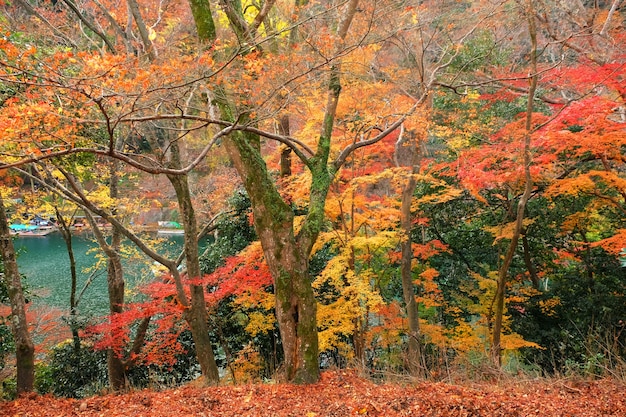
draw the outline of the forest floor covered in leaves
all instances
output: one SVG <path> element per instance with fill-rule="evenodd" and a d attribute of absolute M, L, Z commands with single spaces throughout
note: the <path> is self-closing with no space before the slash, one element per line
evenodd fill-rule
<path fill-rule="evenodd" d="M 511 381 L 494 383 L 456 385 L 430 382 L 376 384 L 350 371 L 324 372 L 318 384 L 304 386 L 285 384 L 262 384 L 200 388 L 188 386 L 162 391 L 141 390 L 119 395 L 111 394 L 79 400 L 32 395 L 22 397 L 14 401 L 0 403 L 0 416 L 151 416 L 282 416 L 314 417 L 347 416 L 439 416 L 446 417 L 469 416 L 509 417 L 554 416 L 626 416 L 626 386 L 621 382 L 609 380 L 590 381 L 556 380 Z"/>

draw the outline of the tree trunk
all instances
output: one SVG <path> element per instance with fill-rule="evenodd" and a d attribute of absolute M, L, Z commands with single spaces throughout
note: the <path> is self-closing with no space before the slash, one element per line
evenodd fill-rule
<path fill-rule="evenodd" d="M 29 332 L 26 314 L 26 304 L 15 252 L 10 232 L 2 195 L 0 195 L 0 249 L 4 267 L 3 277 L 8 290 L 8 294 L 11 306 L 11 322 L 16 351 L 17 387 L 18 394 L 32 391 L 34 384 L 34 345 Z"/>
<path fill-rule="evenodd" d="M 294 215 L 290 207 L 283 201 L 269 175 L 264 161 L 254 145 L 254 138 L 248 139 L 246 134 L 238 132 L 230 135 L 224 143 L 243 181 L 252 203 L 256 231 L 262 244 L 267 263 L 275 281 L 276 315 L 283 345 L 285 361 L 283 367 L 284 375 L 287 380 L 299 383 L 311 383 L 319 380 L 318 347 L 316 316 L 317 307 L 308 270 L 308 260 L 311 246 L 298 244 L 294 235 L 293 226 Z"/>
<path fill-rule="evenodd" d="M 318 347 L 316 316 L 317 307 L 308 270 L 308 259 L 322 226 L 324 218 L 324 207 L 330 184 L 338 166 L 328 167 L 333 129 L 341 87 L 341 62 L 337 60 L 331 64 L 328 85 L 328 93 L 323 124 L 316 153 L 307 163 L 312 175 L 312 181 L 308 214 L 297 237 L 294 232 L 294 214 L 291 208 L 281 197 L 260 153 L 258 136 L 241 132 L 233 132 L 223 141 L 251 199 L 256 230 L 263 247 L 265 258 L 275 282 L 276 314 L 283 344 L 285 359 L 284 368 L 286 379 L 298 383 L 310 383 L 319 380 Z M 250 37 L 256 28 L 247 25 L 241 14 L 241 6 L 231 2 L 221 2 L 230 24 L 242 43 L 251 41 Z M 359 0 L 349 0 L 342 20 L 337 29 L 337 53 L 342 50 L 344 41 L 358 8 Z M 235 115 L 225 92 L 221 91 L 216 101 L 225 120 L 246 123 L 247 114 Z M 259 16 L 254 21 L 260 23 Z M 210 39 L 200 38 L 204 42 Z"/>
<path fill-rule="evenodd" d="M 196 28 L 199 39 L 204 42 L 210 42 L 216 39 L 216 30 L 210 6 L 209 0 L 189 0 L 190 5 Z"/>
<path fill-rule="evenodd" d="M 408 323 L 407 367 L 412 375 L 419 375 L 421 368 L 421 348 L 418 303 L 417 305 L 413 279 L 412 264 L 413 256 L 411 232 L 412 224 L 411 206 L 414 192 L 417 182 L 413 174 L 409 178 L 402 191 L 401 212 L 401 228 L 404 235 L 401 244 L 401 272 L 403 295 Z"/>
<path fill-rule="evenodd" d="M 125 285 L 123 269 L 120 256 L 121 241 L 122 235 L 117 227 L 113 227 L 111 233 L 111 241 L 110 250 L 107 254 L 108 258 L 107 272 L 107 277 L 109 300 L 109 307 L 111 316 L 122 313 L 124 308 L 124 295 Z M 126 374 L 123 359 L 112 349 L 107 350 L 107 360 L 110 384 L 114 391 L 120 391 L 126 389 Z M 118 171 L 120 162 L 112 159 L 110 167 L 110 196 L 114 201 L 119 197 L 119 192 L 118 188 L 119 182 Z M 117 216 L 117 210 L 114 209 L 112 215 Z"/>
<path fill-rule="evenodd" d="M 287 380 L 297 383 L 315 383 L 319 378 L 318 349 L 317 320 L 316 322 L 317 305 L 311 285 L 307 259 L 295 250 L 296 245 L 288 245 L 282 250 L 276 247 L 277 241 L 266 238 L 261 242 L 278 256 L 273 261 L 268 261 L 268 265 L 276 278 L 275 282 L 276 314 L 283 344 L 285 357 L 284 370 Z"/>
<path fill-rule="evenodd" d="M 539 290 L 540 286 L 540 282 L 536 267 L 534 265 L 531 258 L 530 247 L 526 234 L 522 234 L 522 243 L 524 254 L 524 261 L 526 265 L 527 270 L 529 274 L 529 277 L 535 289 Z"/>
<path fill-rule="evenodd" d="M 77 315 L 77 278 L 76 263 L 73 250 L 72 235 L 69 224 L 64 219 L 57 206 L 55 207 L 57 222 L 59 230 L 65 242 L 70 264 L 71 287 L 70 288 L 70 327 L 75 351 L 78 352 L 81 344 L 78 330 Z"/>
<path fill-rule="evenodd" d="M 523 144 L 523 157 L 525 186 L 517 208 L 515 229 L 498 274 L 497 288 L 495 296 L 495 310 L 492 334 L 491 354 L 494 365 L 501 367 L 501 336 L 503 328 L 505 287 L 507 282 L 508 271 L 517 247 L 522 231 L 526 205 L 531 195 L 533 186 L 530 168 L 532 161 L 530 151 L 532 128 L 532 122 L 534 106 L 534 98 L 538 80 L 537 71 L 537 36 L 533 0 L 527 0 L 525 13 L 528 21 L 529 34 L 531 42 L 531 73 L 529 81 L 530 85 L 527 102 L 525 132 Z"/>
<path fill-rule="evenodd" d="M 119 254 L 121 242 L 121 233 L 118 227 L 113 226 L 110 244 L 106 242 L 106 240 L 93 216 L 88 210 L 84 212 L 97 241 L 107 258 L 107 286 L 109 302 L 109 314 L 112 317 L 123 312 L 124 304 L 124 295 L 125 285 L 122 262 Z M 127 386 L 125 367 L 123 359 L 112 347 L 107 350 L 107 368 L 109 383 L 112 390 L 117 392 L 125 390 Z M 119 165 L 119 161 L 111 160 L 109 168 L 110 175 L 109 188 L 109 197 L 114 200 L 118 198 L 118 187 L 119 179 L 117 172 Z M 116 210 L 112 209 L 112 217 L 116 217 Z"/>
<path fill-rule="evenodd" d="M 408 323 L 408 337 L 406 363 L 410 374 L 416 376 L 422 371 L 422 348 L 420 338 L 419 307 L 416 301 L 416 296 L 412 265 L 413 258 L 412 239 L 412 214 L 411 210 L 413 197 L 417 183 L 415 175 L 419 172 L 422 156 L 418 137 L 411 131 L 407 136 L 412 146 L 403 146 L 406 142 L 404 125 L 402 125 L 395 147 L 394 158 L 396 165 L 400 166 L 402 162 L 410 164 L 411 172 L 402 190 L 401 199 L 400 225 L 403 235 L 401 243 L 401 275 L 403 294 Z"/>
<path fill-rule="evenodd" d="M 98 225 L 92 215 L 86 211 L 86 217 L 100 247 L 104 252 L 107 258 L 107 284 L 109 303 L 109 313 L 111 317 L 122 312 L 124 304 L 124 291 L 125 285 L 121 260 L 119 254 L 119 247 L 120 235 L 116 236 L 114 227 L 110 246 L 106 241 L 100 230 Z M 126 379 L 125 366 L 122 357 L 112 348 L 107 349 L 107 367 L 109 383 L 112 390 L 118 392 L 126 389 Z M 117 244 L 117 249 L 113 246 Z"/>
<path fill-rule="evenodd" d="M 191 302 L 184 316 L 190 327 L 195 344 L 197 358 L 200 365 L 202 374 L 208 383 L 219 383 L 219 374 L 210 340 L 204 288 L 201 284 L 193 282 L 201 277 L 201 272 L 199 260 L 197 220 L 191 199 L 187 175 L 172 175 L 168 177 L 176 193 L 184 231 L 184 248 L 187 276 L 190 282 L 190 290 Z M 170 149 L 171 155 L 170 162 L 173 167 L 180 168 L 180 152 L 177 142 L 173 142 Z"/>
<path fill-rule="evenodd" d="M 137 26 L 144 49 L 146 54 L 151 62 L 156 59 L 156 51 L 152 42 L 150 38 L 149 32 L 146 26 L 140 11 L 139 6 L 136 0 L 127 0 L 128 9 L 129 9 Z"/>
<path fill-rule="evenodd" d="M 115 249 L 116 257 L 108 259 L 107 276 L 109 299 L 109 310 L 112 317 L 123 312 L 124 300 L 124 292 L 125 284 L 123 274 L 123 270 L 119 254 Z M 125 389 L 127 384 L 125 366 L 122 358 L 112 349 L 107 349 L 107 363 L 109 378 L 109 382 L 113 391 L 121 391 Z M 114 235 L 120 233 L 113 231 Z"/>
<path fill-rule="evenodd" d="M 283 145 L 281 149 L 280 162 L 280 177 L 287 177 L 291 176 L 292 172 L 291 165 L 291 160 L 292 150 L 287 146 Z M 280 119 L 278 125 L 278 131 L 280 135 L 286 136 L 290 136 L 290 122 L 289 115 L 283 115 Z"/>

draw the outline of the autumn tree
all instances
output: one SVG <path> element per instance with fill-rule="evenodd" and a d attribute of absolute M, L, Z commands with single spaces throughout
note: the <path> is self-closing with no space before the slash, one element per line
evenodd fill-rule
<path fill-rule="evenodd" d="M 285 356 L 285 374 L 287 379 L 303 383 L 316 381 L 319 377 L 318 362 L 318 346 L 316 322 L 316 304 L 308 274 L 308 261 L 314 243 L 323 226 L 325 200 L 333 177 L 350 151 L 365 144 L 354 144 L 329 165 L 330 151 L 338 101 L 341 89 L 341 78 L 339 56 L 350 49 L 348 38 L 349 31 L 357 12 L 358 1 L 350 1 L 343 7 L 334 8 L 327 16 L 338 19 L 336 29 L 327 32 L 327 36 L 337 39 L 334 43 L 319 46 L 327 49 L 333 55 L 327 85 L 327 101 L 317 148 L 308 156 L 295 146 L 299 143 L 284 137 L 278 138 L 292 147 L 312 174 L 308 212 L 299 230 L 295 230 L 294 212 L 281 196 L 261 156 L 258 133 L 231 133 L 224 142 L 252 201 L 256 231 L 264 247 L 265 257 L 275 281 L 276 310 Z M 247 22 L 240 4 L 224 2 L 221 6 L 240 45 L 253 45 L 263 38 L 257 38 L 258 29 L 262 23 L 267 27 L 268 12 L 272 9 L 273 2 L 267 2 L 251 22 Z M 224 119 L 232 121 L 249 120 L 251 114 L 243 108 L 239 109 L 241 98 L 223 91 L 216 91 L 216 101 Z M 249 63 L 246 77 L 256 78 L 254 66 L 263 65 L 261 53 L 250 54 L 245 48 L 242 55 Z M 371 141 L 376 141 L 398 126 L 397 122 Z M 210 34 L 202 39 L 206 42 L 214 41 Z M 206 3 L 204 17 L 211 16 Z"/>
<path fill-rule="evenodd" d="M 623 55 L 613 48 L 595 51 L 599 44 L 605 45 L 622 36 L 619 31 L 610 30 L 615 12 L 596 5 L 578 9 L 579 19 L 585 15 L 594 22 L 589 29 L 589 37 L 579 37 L 574 34 L 576 23 L 572 19 L 574 15 L 558 6 L 527 2 L 515 4 L 528 21 L 528 41 L 525 51 L 510 49 L 509 54 L 523 52 L 523 58 L 515 61 L 516 68 L 525 70 L 514 76 L 495 66 L 488 70 L 489 76 L 480 73 L 477 80 L 457 83 L 454 89 L 480 87 L 484 100 L 492 102 L 494 108 L 505 103 L 524 100 L 527 108 L 518 116 L 512 114 L 504 118 L 506 126 L 491 137 L 498 140 L 492 144 L 474 145 L 469 141 L 463 146 L 475 148 L 463 152 L 457 161 L 463 164 L 458 171 L 459 177 L 468 190 L 485 203 L 492 197 L 506 205 L 505 220 L 496 234 L 496 242 L 507 242 L 498 265 L 498 285 L 493 304 L 493 312 L 491 353 L 495 363 L 500 364 L 502 323 L 505 312 L 504 301 L 511 266 L 518 256 L 522 259 L 530 281 L 535 288 L 539 287 L 539 277 L 530 246 L 533 219 L 524 220 L 529 201 L 540 196 L 553 181 L 577 183 L 575 179 L 570 177 L 581 168 L 594 166 L 588 161 L 603 160 L 592 146 L 561 142 L 562 147 L 552 147 L 550 130 L 563 131 L 564 117 L 584 102 L 586 107 L 602 101 L 613 108 L 620 108 L 624 95 L 614 85 L 622 79 Z M 607 133 L 620 129 L 613 117 L 606 110 L 599 112 L 594 125 L 607 127 Z M 604 97 L 586 97 L 589 92 L 601 85 L 605 91 Z M 575 149 L 583 149 L 584 157 L 569 159 L 563 168 L 557 165 L 565 162 L 564 155 L 579 155 Z M 589 124 L 586 137 L 594 136 L 595 129 Z M 585 62 L 580 64 L 572 63 L 576 56 Z M 497 188 L 507 192 L 488 195 Z M 592 54 L 595 58 L 581 58 L 580 54 Z M 587 74 L 590 83 L 586 82 L 581 74 Z M 561 21 L 557 16 L 568 17 Z M 598 42 L 586 42 L 593 38 Z M 481 154 L 477 160 L 472 157 Z"/>
<path fill-rule="evenodd" d="M 0 194 L 0 223 L 1 253 L 3 264 L 3 280 L 6 287 L 11 307 L 11 325 L 15 347 L 17 376 L 17 393 L 22 393 L 32 391 L 34 386 L 35 358 L 35 348 L 29 330 L 26 314 L 26 303 L 15 251 L 10 233 L 9 224 L 4 203 L 4 199 Z"/>
<path fill-rule="evenodd" d="M 103 122 L 101 128 L 88 128 L 83 125 L 75 129 L 69 128 L 65 133 L 76 140 L 70 146 L 80 143 L 86 146 L 78 152 L 98 152 L 98 148 L 106 142 L 111 152 L 100 153 L 100 161 L 108 162 L 110 169 L 108 177 L 110 196 L 105 211 L 92 201 L 80 201 L 91 198 L 83 191 L 78 175 L 67 167 L 59 166 L 55 168 L 40 167 L 42 174 L 47 176 L 48 186 L 53 184 L 63 193 L 69 193 L 71 198 L 88 211 L 99 210 L 98 214 L 109 220 L 117 215 L 118 188 L 120 164 L 119 158 L 111 158 L 133 144 L 126 140 L 133 137 L 128 130 L 118 129 L 109 112 L 117 110 L 114 105 L 110 108 L 108 99 L 101 101 L 86 90 L 74 85 L 71 63 L 62 59 L 55 64 L 71 64 L 59 72 L 53 81 L 60 90 L 69 88 L 72 94 L 66 94 L 59 104 L 69 109 L 86 98 L 90 104 L 84 108 L 85 114 L 89 113 Z M 162 166 L 169 164 L 174 174 L 169 176 L 179 199 L 183 223 L 187 232 L 187 241 L 185 245 L 186 263 L 186 272 L 199 277 L 197 239 L 198 231 L 185 172 L 175 171 L 181 168 L 177 137 L 169 142 L 167 157 L 170 161 L 163 162 Z M 202 288 L 196 288 L 192 293 L 190 303 L 185 298 L 180 301 L 189 307 L 189 321 L 198 345 L 197 350 L 204 375 L 214 383 L 218 378 L 206 325 L 207 318 Z M 109 274 L 111 314 L 119 314 L 124 306 L 124 282 L 122 266 L 119 260 L 120 241 L 123 233 L 131 234 L 122 220 L 112 222 L 112 242 L 106 242 L 98 233 L 99 241 L 110 260 Z M 143 47 L 149 60 L 154 60 L 157 54 L 136 2 L 129 2 L 129 10 L 141 36 Z M 94 23 L 96 16 L 108 22 L 111 33 L 120 34 L 106 9 L 80 11 L 70 6 L 69 21 L 74 16 L 84 23 Z M 79 63 L 85 71 L 91 65 L 110 65 L 114 62 L 124 62 L 123 54 L 107 42 L 107 36 L 102 37 L 112 55 L 95 55 Z M 124 364 L 110 354 L 110 372 L 112 384 L 116 390 L 125 386 Z M 56 168 L 61 170 L 69 185 L 65 187 L 54 177 Z M 50 144 L 43 133 L 39 138 L 41 142 L 33 141 L 33 150 Z M 168 267 L 175 270 L 178 265 L 177 261 L 167 260 Z M 107 81 L 100 75 L 96 75 L 101 87 L 107 85 Z M 118 74 L 117 82 L 124 77 L 124 73 Z M 64 127 L 57 127 L 57 135 L 61 131 Z M 142 66 L 140 60 L 133 63 Z M 122 31 L 121 39 L 127 38 Z M 69 58 L 75 65 L 79 62 Z M 158 145 L 152 150 L 157 153 Z M 156 15 L 161 17 L 162 10 Z M 109 80 L 115 82 L 115 76 Z M 92 228 L 97 226 L 92 221 Z M 32 91 L 36 90 L 35 82 Z M 154 167 L 146 169 L 154 171 Z"/>

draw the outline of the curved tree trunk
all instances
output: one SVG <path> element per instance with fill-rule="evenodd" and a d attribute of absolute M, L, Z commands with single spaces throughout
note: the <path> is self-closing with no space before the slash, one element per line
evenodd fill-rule
<path fill-rule="evenodd" d="M 29 332 L 26 316 L 26 304 L 16 257 L 2 196 L 0 194 L 0 252 L 4 265 L 4 272 L 3 276 L 8 292 L 11 308 L 11 320 L 13 336 L 15 341 L 17 376 L 17 393 L 32 392 L 34 383 L 34 345 Z"/>
<path fill-rule="evenodd" d="M 495 299 L 495 305 L 494 322 L 492 332 L 491 355 L 494 365 L 500 368 L 502 351 L 501 338 L 503 328 L 504 306 L 505 291 L 509 268 L 516 250 L 522 231 L 526 205 L 531 195 L 533 185 L 530 168 L 532 162 L 530 150 L 532 129 L 532 122 L 534 106 L 534 98 L 538 80 L 537 69 L 537 33 L 535 23 L 534 0 L 527 0 L 525 13 L 528 20 L 528 25 L 531 48 L 530 56 L 531 62 L 531 73 L 529 81 L 530 85 L 527 99 L 526 120 L 523 148 L 524 179 L 525 183 L 524 191 L 518 203 L 515 227 L 513 235 L 499 271 Z"/>
<path fill-rule="evenodd" d="M 189 307 L 185 312 L 184 316 L 190 327 L 196 349 L 197 358 L 200 365 L 202 374 L 210 384 L 219 382 L 219 375 L 210 340 L 208 326 L 208 318 L 203 286 L 192 282 L 201 276 L 197 237 L 197 223 L 192 203 L 186 174 L 180 176 L 170 176 L 169 178 L 176 192 L 184 230 L 184 248 L 187 276 L 190 281 L 190 292 L 191 298 Z"/>

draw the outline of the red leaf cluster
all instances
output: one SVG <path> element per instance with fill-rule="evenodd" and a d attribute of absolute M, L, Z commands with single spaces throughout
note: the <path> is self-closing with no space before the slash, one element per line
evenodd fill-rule
<path fill-rule="evenodd" d="M 62 399 L 32 395 L 10 402 L 0 403 L 0 415 L 41 416 L 157 416 L 269 416 L 327 417 L 338 416 L 416 416 L 443 417 L 486 416 L 490 417 L 575 416 L 581 417 L 626 416 L 626 401 L 623 384 L 608 380 L 588 382 L 558 381 L 544 381 L 474 385 L 453 385 L 442 383 L 395 384 L 389 383 L 378 385 L 362 378 L 352 371 L 323 372 L 321 382 L 311 385 L 265 384 L 202 388 L 189 386 L 160 392 L 146 390 L 120 395 L 108 395 L 89 398 L 84 400 Z"/>
<path fill-rule="evenodd" d="M 144 363 L 171 364 L 175 363 L 175 355 L 183 350 L 176 338 L 187 327 L 182 318 L 184 308 L 177 300 L 176 288 L 172 278 L 166 273 L 158 279 L 141 288 L 141 292 L 147 297 L 147 301 L 126 304 L 124 311 L 107 317 L 100 323 L 86 329 L 85 334 L 93 340 L 95 349 L 113 349 L 119 357 L 124 357 L 131 340 L 131 330 L 134 324 L 145 318 L 153 317 L 150 335 L 140 355 L 134 358 Z M 259 294 L 274 282 L 267 265 L 259 252 L 227 258 L 224 265 L 210 274 L 194 279 L 194 284 L 209 288 L 205 296 L 208 305 L 214 306 L 231 296 L 239 296 Z M 187 279 L 185 285 L 191 280 Z"/>
<path fill-rule="evenodd" d="M 241 295 L 245 293 L 255 293 L 264 289 L 273 284 L 273 279 L 268 267 L 263 258 L 257 256 L 250 258 L 241 255 L 227 258 L 224 265 L 207 276 L 205 281 L 208 286 L 214 288 L 206 297 L 210 304 L 216 303 L 232 295 Z"/>

